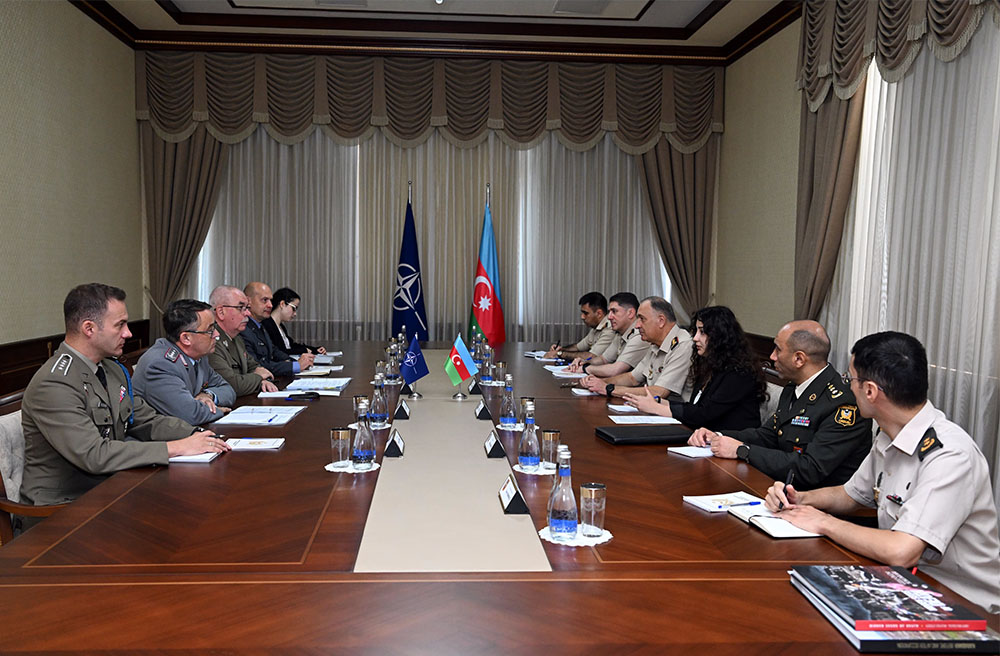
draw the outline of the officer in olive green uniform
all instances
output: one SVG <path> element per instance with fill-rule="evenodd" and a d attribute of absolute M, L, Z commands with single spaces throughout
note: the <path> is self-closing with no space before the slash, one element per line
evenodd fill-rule
<path fill-rule="evenodd" d="M 209 362 L 212 368 L 219 373 L 234 390 L 237 397 L 260 392 L 262 386 L 263 378 L 254 371 L 261 366 L 248 352 L 241 336 L 229 337 L 217 323 L 216 328 L 220 336 L 215 349 L 209 356 Z"/>
<path fill-rule="evenodd" d="M 22 404 L 22 423 L 25 441 L 25 463 L 21 493 L 25 502 L 37 505 L 56 504 L 74 500 L 115 472 L 129 468 L 168 463 L 168 450 L 165 441 L 188 437 L 196 431 L 191 425 L 178 419 L 161 415 L 133 393 L 129 376 L 116 360 L 104 358 L 98 365 L 63 342 L 53 355 L 33 377 L 25 392 Z M 99 366 L 107 382 L 106 387 L 100 380 Z"/>
<path fill-rule="evenodd" d="M 759 427 L 722 433 L 744 443 L 737 448 L 737 456 L 774 479 L 785 480 L 790 471 L 794 471 L 794 487 L 799 490 L 842 484 L 851 478 L 872 447 L 872 422 L 858 413 L 855 397 L 833 366 L 827 366 L 808 386 L 794 403 L 795 383 L 787 385 L 780 396 L 777 411 Z"/>

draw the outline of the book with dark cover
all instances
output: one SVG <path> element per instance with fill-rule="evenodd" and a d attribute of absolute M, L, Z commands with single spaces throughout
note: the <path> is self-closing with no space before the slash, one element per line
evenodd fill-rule
<path fill-rule="evenodd" d="M 686 444 L 693 431 L 685 426 L 673 424 L 674 425 L 656 425 L 650 426 L 620 425 L 600 427 L 595 429 L 595 435 L 614 445 L 672 444 L 677 445 Z"/>
<path fill-rule="evenodd" d="M 793 576 L 791 582 L 831 623 L 859 652 L 890 653 L 974 653 L 997 654 L 1000 649 L 1000 634 L 988 628 L 984 631 L 859 631 L 810 591 L 802 581 Z"/>
<path fill-rule="evenodd" d="M 987 628 L 985 619 L 976 615 L 965 607 L 945 602 L 939 592 L 903 568 L 884 566 L 797 566 L 792 569 L 792 580 L 798 580 L 857 631 L 983 631 Z"/>

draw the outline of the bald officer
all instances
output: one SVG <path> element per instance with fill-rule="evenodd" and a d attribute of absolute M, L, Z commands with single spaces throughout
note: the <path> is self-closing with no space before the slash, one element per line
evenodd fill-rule
<path fill-rule="evenodd" d="M 93 282 L 73 288 L 64 301 L 66 339 L 32 379 L 25 392 L 22 405 L 22 420 L 25 442 L 25 462 L 21 493 L 26 502 L 38 505 L 55 504 L 74 500 L 115 472 L 124 469 L 158 464 L 167 465 L 170 456 L 229 450 L 229 446 L 210 431 L 195 431 L 191 425 L 176 418 L 160 415 L 139 397 L 135 397 L 127 370 L 114 359 L 121 355 L 125 340 L 130 337 L 124 290 Z"/>
<path fill-rule="evenodd" d="M 773 478 L 784 480 L 791 473 L 800 488 L 807 489 L 844 483 L 851 477 L 867 454 L 871 446 L 872 422 L 858 413 L 857 402 L 850 388 L 827 360 L 830 350 L 830 341 L 824 328 L 815 321 L 795 321 L 783 326 L 776 336 L 771 357 L 779 374 L 790 382 L 782 392 L 775 413 L 759 427 L 718 433 L 702 427 L 694 432 L 688 443 L 699 446 L 710 444 L 715 457 L 741 459 Z"/>
<path fill-rule="evenodd" d="M 161 413 L 180 418 L 194 426 L 216 421 L 231 409 L 236 397 L 233 388 L 209 364 L 208 357 L 216 348 L 218 332 L 214 324 L 212 309 L 208 303 L 190 299 L 183 299 L 169 303 L 163 316 L 163 326 L 167 337 L 158 339 L 140 358 L 135 369 L 134 382 L 135 392 Z"/>

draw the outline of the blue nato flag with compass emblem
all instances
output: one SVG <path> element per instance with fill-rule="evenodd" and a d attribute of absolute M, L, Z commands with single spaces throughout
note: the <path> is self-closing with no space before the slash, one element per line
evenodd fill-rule
<path fill-rule="evenodd" d="M 415 334 L 404 357 L 400 367 L 400 373 L 406 383 L 411 384 L 417 380 L 427 375 L 429 371 Z"/>
<path fill-rule="evenodd" d="M 425 310 L 414 217 L 411 204 L 408 200 L 396 277 L 396 289 L 393 297 L 392 328 L 393 335 L 399 332 L 406 325 L 408 336 L 415 335 L 418 340 L 428 341 L 427 319 Z"/>

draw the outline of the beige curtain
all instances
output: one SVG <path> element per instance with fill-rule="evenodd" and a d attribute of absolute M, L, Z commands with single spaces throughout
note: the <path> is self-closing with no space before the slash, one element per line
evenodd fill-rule
<path fill-rule="evenodd" d="M 815 112 L 811 112 L 804 106 L 801 115 L 794 280 L 795 298 L 795 318 L 816 320 L 829 292 L 842 239 L 846 213 L 849 206 L 860 141 L 862 112 L 865 94 L 863 86 L 849 101 L 831 97 Z"/>
<path fill-rule="evenodd" d="M 1000 24 L 1000 3 L 995 0 L 806 0 L 803 9 L 802 35 L 797 84 L 805 93 L 810 111 L 817 111 L 832 87 L 837 98 L 848 99 L 861 87 L 869 61 L 874 57 L 880 74 L 889 82 L 899 81 L 906 74 L 924 43 L 939 60 L 951 61 L 961 54 L 978 28 L 988 7 Z"/>
<path fill-rule="evenodd" d="M 424 143 L 436 128 L 452 144 L 469 148 L 483 142 L 491 130 L 517 149 L 533 146 L 549 131 L 555 131 L 564 145 L 577 151 L 593 148 L 608 132 L 626 154 L 647 153 L 664 136 L 678 150 L 691 153 L 703 147 L 712 133 L 722 132 L 723 68 L 711 67 L 535 61 L 500 61 L 391 57 L 336 57 L 290 54 L 137 51 L 136 56 L 136 115 L 166 141 L 184 141 L 202 124 L 215 139 L 232 144 L 248 138 L 258 124 L 264 124 L 273 139 L 288 144 L 301 142 L 318 127 L 341 144 L 356 144 L 377 128 L 394 144 L 409 147 Z"/>
<path fill-rule="evenodd" d="M 152 336 L 160 336 L 162 332 L 159 308 L 176 299 L 203 244 L 211 222 L 219 192 L 221 173 L 226 165 L 229 147 L 211 137 L 202 125 L 197 127 L 189 138 L 179 143 L 166 142 L 156 135 L 148 124 L 140 124 L 140 139 L 147 227 L 150 293 L 153 304 L 150 318 Z"/>
<path fill-rule="evenodd" d="M 715 210 L 715 193 L 717 162 L 720 144 L 718 135 L 712 135 L 706 147 L 694 153 L 681 153 L 663 139 L 652 151 L 639 156 L 640 175 L 649 205 L 651 217 L 661 254 L 671 280 L 674 299 L 688 316 L 709 303 L 710 249 Z"/>

